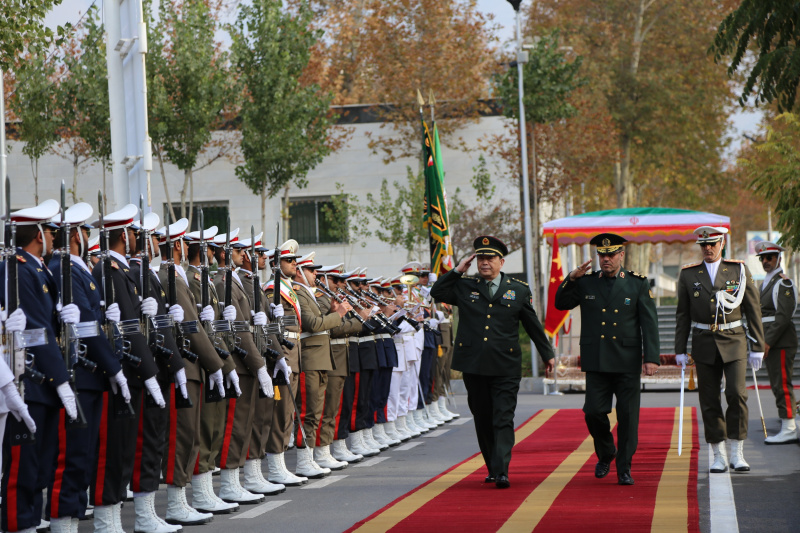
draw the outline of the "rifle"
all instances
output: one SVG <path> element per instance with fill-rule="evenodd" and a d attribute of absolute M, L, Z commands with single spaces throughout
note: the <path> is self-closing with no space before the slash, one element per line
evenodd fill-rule
<path fill-rule="evenodd" d="M 268 335 L 272 333 L 276 334 L 280 333 L 280 326 L 277 324 L 270 324 L 269 326 L 255 325 L 253 333 L 256 346 L 259 352 L 267 363 L 274 365 L 277 360 L 282 357 L 282 353 L 270 347 L 270 342 Z M 253 278 L 253 312 L 256 314 L 261 312 L 261 303 L 260 299 L 261 295 L 260 280 L 258 274 L 258 259 L 255 248 L 255 239 L 254 228 L 251 224 L 251 238 L 250 255 L 251 267 Z M 259 396 L 263 398 L 267 395 L 259 387 Z"/>
<path fill-rule="evenodd" d="M 279 223 L 276 223 L 276 243 L 273 255 L 274 264 L 273 269 L 273 302 L 275 306 L 281 306 L 280 283 L 282 276 L 280 265 L 280 234 Z M 293 349 L 295 344 L 285 337 L 286 327 L 296 325 L 296 318 L 293 314 L 291 317 L 277 317 L 274 322 L 278 324 L 279 330 L 277 335 L 280 344 L 289 350 Z M 280 373 L 278 377 L 280 380 Z"/>
<path fill-rule="evenodd" d="M 329 289 L 317 278 L 315 282 L 317 286 L 321 291 L 332 299 L 337 301 L 338 303 L 343 304 L 345 299 L 341 295 L 334 293 Z M 349 317 L 355 317 L 362 325 L 365 328 L 370 332 L 374 331 L 376 329 L 374 325 L 353 311 L 349 311 L 346 316 Z"/>
<path fill-rule="evenodd" d="M 165 346 L 165 335 L 158 331 L 175 327 L 173 318 L 170 314 L 151 316 L 141 313 L 141 321 L 143 325 L 143 334 L 154 354 L 167 360 L 173 355 L 173 351 Z M 150 259 L 148 249 L 152 248 L 150 232 L 144 227 L 143 198 L 140 197 L 141 220 L 142 226 L 140 233 L 140 272 L 141 300 L 148 298 L 151 293 L 151 280 Z M 167 234 L 169 229 L 167 223 Z"/>
<path fill-rule="evenodd" d="M 151 245 L 149 232 L 144 228 L 144 204 L 143 195 L 140 195 L 139 205 L 140 209 L 140 222 L 142 226 L 140 232 L 140 239 L 139 248 L 141 265 L 140 272 L 140 283 L 143 299 L 147 297 L 150 293 L 150 278 L 149 274 L 150 268 L 150 260 L 148 252 L 148 246 Z M 142 322 L 142 333 L 149 342 L 151 321 L 148 317 L 142 314 L 141 318 Z"/>
<path fill-rule="evenodd" d="M 230 216 L 228 216 L 226 221 L 227 225 L 226 241 L 224 249 L 225 260 L 224 275 L 224 293 L 223 310 L 232 304 L 232 281 L 233 270 L 231 264 L 232 258 L 230 241 L 231 237 Z M 223 328 L 228 334 L 228 344 L 231 349 L 231 353 L 234 353 L 242 359 L 247 358 L 247 352 L 240 346 L 241 338 L 236 333 L 244 329 L 249 330 L 249 326 L 240 321 L 227 321 L 227 328 Z"/>

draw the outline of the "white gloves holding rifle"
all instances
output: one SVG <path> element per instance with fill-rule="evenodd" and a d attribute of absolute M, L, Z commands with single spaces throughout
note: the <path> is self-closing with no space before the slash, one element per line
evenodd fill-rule
<path fill-rule="evenodd" d="M 251 311 L 253 319 L 253 325 L 258 326 L 265 326 L 267 323 L 267 318 L 265 313 L 261 311 L 254 313 Z"/>
<path fill-rule="evenodd" d="M 158 406 L 162 408 L 166 407 L 165 401 L 159 385 L 155 377 L 151 377 L 144 381 L 144 385 Z"/>
<path fill-rule="evenodd" d="M 63 382 L 55 389 L 64 406 L 68 417 L 72 420 L 76 420 L 78 416 L 76 402 L 76 398 L 74 393 L 68 382 Z"/>
<path fill-rule="evenodd" d="M 188 399 L 187 382 L 186 374 L 184 368 L 180 368 L 175 374 L 175 388 L 180 388 L 180 391 L 184 399 Z"/>
<path fill-rule="evenodd" d="M 178 324 L 184 321 L 184 311 L 182 307 L 177 304 L 173 304 L 169 309 L 168 313 L 173 317 L 173 321 Z"/>
<path fill-rule="evenodd" d="M 283 372 L 287 383 L 291 383 L 291 369 L 287 362 L 286 357 L 281 357 L 276 363 L 275 368 L 273 373 L 273 377 L 277 377 L 279 372 Z"/>
<path fill-rule="evenodd" d="M 272 314 L 273 317 L 276 318 L 283 317 L 284 315 L 284 309 L 282 305 L 277 305 L 274 303 L 270 303 L 270 307 Z"/>
<path fill-rule="evenodd" d="M 677 354 L 675 358 L 676 364 L 681 366 L 682 369 L 686 369 L 685 368 L 689 361 L 688 355 L 686 354 Z"/>
<path fill-rule="evenodd" d="M 239 380 L 238 375 L 234 369 L 226 375 L 226 381 L 229 387 L 233 387 L 235 391 L 237 397 L 241 396 L 242 392 L 239 385 Z"/>
<path fill-rule="evenodd" d="M 266 367 L 262 367 L 258 369 L 257 376 L 261 389 L 268 398 L 272 398 L 274 395 L 274 391 L 272 382 L 267 372 Z"/>
<path fill-rule="evenodd" d="M 223 382 L 223 377 L 222 370 L 218 369 L 217 371 L 209 375 L 209 386 L 210 390 L 214 390 L 215 386 L 217 387 L 221 396 L 225 398 L 225 390 Z"/>
<path fill-rule="evenodd" d="M 70 302 L 70 304 L 60 307 L 59 312 L 60 317 L 62 322 L 69 324 L 76 324 L 80 322 L 80 311 L 76 304 Z"/>
<path fill-rule="evenodd" d="M 27 324 L 27 320 L 22 308 L 18 308 L 5 319 L 6 311 L 2 310 L 2 317 L 4 320 L 5 330 L 9 333 L 17 331 L 25 331 Z"/>
<path fill-rule="evenodd" d="M 209 322 L 214 320 L 215 316 L 214 311 L 211 305 L 204 307 L 199 314 L 199 319 L 204 322 Z"/>
<path fill-rule="evenodd" d="M 119 322 L 121 318 L 121 312 L 118 304 L 114 303 L 109 306 L 106 309 L 105 315 L 107 320 L 111 322 Z"/>
<path fill-rule="evenodd" d="M 158 305 L 156 301 L 153 297 L 148 297 L 142 301 L 141 308 L 141 312 L 146 315 L 151 316 L 155 316 L 158 311 Z"/>
<path fill-rule="evenodd" d="M 110 383 L 113 394 L 117 394 L 118 388 L 122 396 L 126 403 L 130 403 L 131 397 L 129 389 L 126 378 L 123 372 L 124 371 L 120 371 L 110 378 Z"/>
<path fill-rule="evenodd" d="M 36 425 L 29 413 L 28 408 L 22 399 L 16 387 L 12 381 L 0 388 L 5 399 L 6 405 L 10 412 L 15 417 L 17 421 L 23 421 L 30 432 L 35 434 L 36 430 Z"/>
<path fill-rule="evenodd" d="M 223 311 L 223 319 L 229 321 L 235 321 L 236 319 L 236 308 L 232 305 L 228 305 L 230 306 L 225 307 Z"/>

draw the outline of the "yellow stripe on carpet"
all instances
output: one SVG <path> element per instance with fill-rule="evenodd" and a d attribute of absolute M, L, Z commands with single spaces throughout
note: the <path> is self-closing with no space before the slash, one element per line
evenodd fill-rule
<path fill-rule="evenodd" d="M 573 452 L 541 483 L 536 487 L 498 531 L 507 533 L 532 532 L 564 488 L 580 470 L 594 453 L 594 443 L 590 434 L 577 449 Z M 616 423 L 616 415 L 613 410 L 608 416 L 612 431 Z"/>
<path fill-rule="evenodd" d="M 483 456 L 479 454 L 477 456 L 465 462 L 399 501 L 371 520 L 365 523 L 354 531 L 369 533 L 387 531 L 418 510 L 424 505 L 483 466 L 484 466 Z M 556 409 L 545 409 L 524 425 L 515 431 L 515 445 L 523 441 L 540 428 L 559 410 Z"/>
<path fill-rule="evenodd" d="M 674 424 L 670 448 L 667 455 L 658 487 L 653 518 L 651 527 L 651 531 L 677 532 L 684 532 L 688 530 L 688 505 L 687 488 L 689 481 L 693 445 L 692 422 L 692 408 L 685 406 L 683 424 L 683 446 L 682 455 L 678 456 L 678 434 L 680 427 L 680 408 L 675 408 Z"/>

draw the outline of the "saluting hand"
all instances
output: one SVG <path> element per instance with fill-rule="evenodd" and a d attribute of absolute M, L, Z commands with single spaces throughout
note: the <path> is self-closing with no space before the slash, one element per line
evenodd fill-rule
<path fill-rule="evenodd" d="M 591 260 L 584 263 L 574 270 L 569 274 L 569 279 L 573 281 L 583 276 L 590 270 L 591 266 Z"/>
<path fill-rule="evenodd" d="M 464 258 L 455 269 L 462 274 L 467 272 L 476 256 L 475 252 L 469 256 Z"/>

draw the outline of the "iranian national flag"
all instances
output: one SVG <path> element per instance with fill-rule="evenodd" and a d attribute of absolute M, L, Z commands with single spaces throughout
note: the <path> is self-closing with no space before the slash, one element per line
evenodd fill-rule
<path fill-rule="evenodd" d="M 442 162 L 440 157 L 438 133 L 435 123 L 433 136 L 423 120 L 424 137 L 423 144 L 423 150 L 425 161 L 424 173 L 425 177 L 425 195 L 423 219 L 423 226 L 429 231 L 431 255 L 431 271 L 437 275 L 452 269 L 452 246 L 450 240 L 450 231 L 443 178 Z"/>
<path fill-rule="evenodd" d="M 557 290 L 564 279 L 563 270 L 558 243 L 557 236 L 554 232 L 553 237 L 553 248 L 549 280 L 547 310 L 546 310 L 544 330 L 551 337 L 555 337 L 566 321 L 569 315 L 569 311 L 558 310 L 555 306 L 555 299 Z"/>

